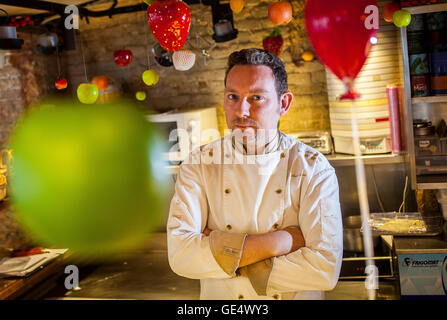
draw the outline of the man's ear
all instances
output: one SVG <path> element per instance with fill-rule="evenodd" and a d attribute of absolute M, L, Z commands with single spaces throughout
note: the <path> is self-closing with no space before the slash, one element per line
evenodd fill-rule
<path fill-rule="evenodd" d="M 282 116 L 286 114 L 289 110 L 292 104 L 293 99 L 294 97 L 292 92 L 288 91 L 289 92 L 285 92 L 281 97 L 280 105 L 281 103 L 280 110 L 280 116 Z"/>

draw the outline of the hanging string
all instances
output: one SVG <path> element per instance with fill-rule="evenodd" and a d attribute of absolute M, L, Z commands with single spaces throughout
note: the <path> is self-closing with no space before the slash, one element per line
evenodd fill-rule
<path fill-rule="evenodd" d="M 83 47 L 82 42 L 82 34 L 83 33 L 79 32 L 79 39 L 80 47 L 82 58 L 84 70 L 85 78 L 86 82 L 88 82 L 87 72 L 86 69 L 86 65 L 85 60 Z M 76 31 L 75 33 L 75 39 L 76 37 Z"/>
<path fill-rule="evenodd" d="M 146 21 L 146 13 L 143 11 L 144 14 L 143 19 L 145 31 L 146 44 L 146 48 L 147 64 L 147 69 L 151 69 L 151 65 L 149 51 L 149 34 L 148 30 L 149 28 Z"/>
<path fill-rule="evenodd" d="M 58 71 L 58 75 L 57 79 L 60 79 L 61 75 L 61 71 L 59 57 L 60 59 L 59 54 L 59 47 L 57 44 L 56 49 L 56 56 Z"/>

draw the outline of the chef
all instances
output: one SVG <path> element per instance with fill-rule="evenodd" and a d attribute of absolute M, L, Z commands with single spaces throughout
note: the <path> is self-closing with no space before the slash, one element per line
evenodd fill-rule
<path fill-rule="evenodd" d="M 193 279 L 200 279 L 200 299 L 324 299 L 324 291 L 333 290 L 338 280 L 342 259 L 343 243 L 338 181 L 334 169 L 320 152 L 277 130 L 279 118 L 287 113 L 292 104 L 293 94 L 288 90 L 286 69 L 279 58 L 267 51 L 259 49 L 245 49 L 232 53 L 229 58 L 225 79 L 224 107 L 227 124 L 231 132 L 223 138 L 194 150 L 181 165 L 171 203 L 167 227 L 168 255 L 170 267 L 178 275 Z"/>

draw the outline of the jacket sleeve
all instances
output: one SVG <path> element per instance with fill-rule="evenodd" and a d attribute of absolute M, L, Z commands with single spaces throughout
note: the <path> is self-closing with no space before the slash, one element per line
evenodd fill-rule
<path fill-rule="evenodd" d="M 339 189 L 335 170 L 327 163 L 324 168 L 313 175 L 301 197 L 299 212 L 299 224 L 305 240 L 305 247 L 284 256 L 274 257 L 271 270 L 266 289 L 267 296 L 275 293 L 294 292 L 306 290 L 324 291 L 331 290 L 335 287 L 340 273 L 343 251 L 343 239 L 342 218 L 339 200 Z"/>
<path fill-rule="evenodd" d="M 181 276 L 194 279 L 211 278 L 231 278 L 231 276 L 223 270 L 214 257 L 211 247 L 210 237 L 202 233 L 207 224 L 208 208 L 208 203 L 201 179 L 200 165 L 192 163 L 185 163 L 181 165 L 175 187 L 174 195 L 171 201 L 167 227 L 168 258 L 171 269 L 177 274 Z"/>

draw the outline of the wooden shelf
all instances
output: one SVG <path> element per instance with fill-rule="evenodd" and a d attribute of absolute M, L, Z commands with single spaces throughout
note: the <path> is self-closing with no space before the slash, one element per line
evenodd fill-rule
<path fill-rule="evenodd" d="M 402 9 L 409 11 L 412 15 L 417 14 L 432 13 L 436 12 L 447 11 L 447 3 L 438 3 L 440 4 L 425 5 L 409 7 L 403 7 Z"/>
<path fill-rule="evenodd" d="M 412 104 L 434 103 L 438 103 L 447 102 L 447 95 L 443 96 L 434 96 L 420 97 L 416 97 L 412 98 Z"/>

